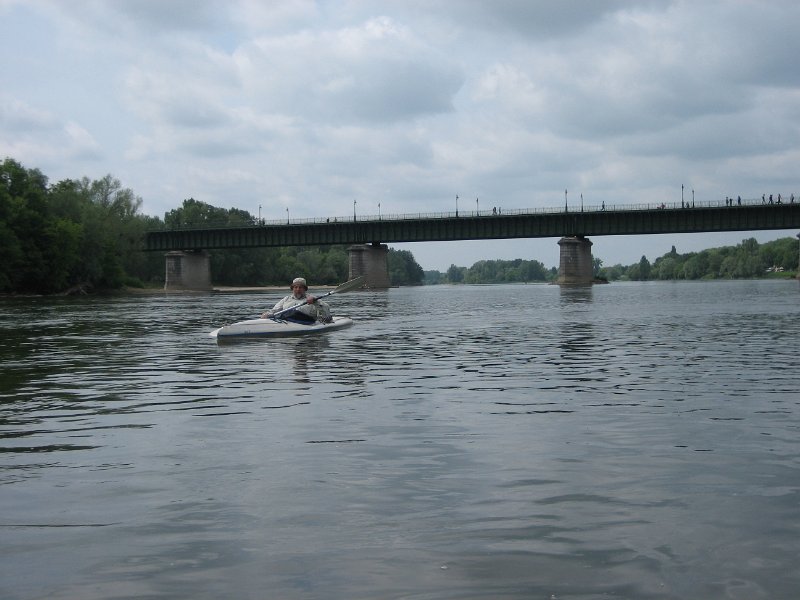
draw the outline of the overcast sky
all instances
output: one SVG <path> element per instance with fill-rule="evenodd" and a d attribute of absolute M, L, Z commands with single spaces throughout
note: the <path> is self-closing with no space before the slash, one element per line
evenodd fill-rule
<path fill-rule="evenodd" d="M 243 209 L 269 219 L 300 218 L 352 215 L 354 199 L 358 214 L 390 214 L 448 211 L 473 209 L 508 208 L 562 207 L 565 201 L 588 206 L 681 201 L 681 185 L 699 201 L 778 194 L 800 196 L 800 3 L 795 0 L 662 1 L 410 0 L 315 2 L 300 0 L 0 0 L 0 154 L 42 171 L 52 180 L 112 175 L 143 199 L 143 213 L 162 217 L 190 197 L 219 207 Z M 469 266 L 481 259 L 534 259 L 558 266 L 557 239 L 392 245 L 412 252 L 423 268 L 445 270 L 451 264 Z M 675 244 L 680 253 L 736 243 L 751 236 L 764 241 L 798 234 L 794 231 L 593 238 L 593 253 L 608 265 L 657 258 Z"/>

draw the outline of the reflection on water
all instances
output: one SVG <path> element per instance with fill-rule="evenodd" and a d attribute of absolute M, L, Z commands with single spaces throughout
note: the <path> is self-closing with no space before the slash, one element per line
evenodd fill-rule
<path fill-rule="evenodd" d="M 355 327 L 320 336 L 219 345 L 206 334 L 225 322 L 252 317 L 283 294 L 212 294 L 105 298 L 0 300 L 0 491 L 0 591 L 3 598 L 261 598 L 265 591 L 279 598 L 789 598 L 800 584 L 794 565 L 800 544 L 791 524 L 800 518 L 796 349 L 800 333 L 798 286 L 793 282 L 620 284 L 582 288 L 547 286 L 445 286 L 342 294 L 331 301 L 335 313 L 354 317 Z"/>
<path fill-rule="evenodd" d="M 565 305 L 570 304 L 578 304 L 591 302 L 593 298 L 593 294 L 594 286 L 560 286 L 559 290 L 561 302 Z"/>

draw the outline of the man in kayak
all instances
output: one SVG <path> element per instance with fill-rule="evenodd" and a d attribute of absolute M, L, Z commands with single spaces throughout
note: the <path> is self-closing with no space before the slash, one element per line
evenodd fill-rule
<path fill-rule="evenodd" d="M 288 314 L 283 318 L 287 320 L 305 323 L 312 323 L 318 320 L 322 322 L 330 322 L 331 318 L 330 311 L 328 304 L 307 293 L 308 287 L 305 279 L 298 277 L 293 280 L 291 286 L 292 293 L 281 300 L 270 310 L 263 313 L 261 318 L 271 318 L 275 313 L 291 307 L 298 306 L 297 310 Z"/>

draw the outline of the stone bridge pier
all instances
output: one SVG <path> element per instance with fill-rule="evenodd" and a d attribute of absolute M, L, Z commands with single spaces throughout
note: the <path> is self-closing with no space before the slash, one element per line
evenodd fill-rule
<path fill-rule="evenodd" d="M 591 249 L 592 243 L 589 239 L 582 236 L 562 237 L 558 242 L 560 249 L 560 256 L 559 273 L 557 281 L 558 285 L 591 285 L 594 279 L 593 274 L 593 259 Z"/>
<path fill-rule="evenodd" d="M 210 270 L 210 254 L 204 250 L 197 251 L 171 251 L 166 254 L 166 272 L 164 289 L 168 291 L 188 290 L 201 291 L 212 289 Z"/>
<path fill-rule="evenodd" d="M 388 246 L 380 243 L 352 245 L 348 248 L 349 256 L 349 279 L 365 275 L 365 287 L 373 289 L 382 289 L 390 287 L 388 268 Z"/>

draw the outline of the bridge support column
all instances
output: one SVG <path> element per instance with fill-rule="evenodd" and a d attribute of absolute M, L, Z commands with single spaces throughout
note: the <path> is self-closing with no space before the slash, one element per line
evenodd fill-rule
<path fill-rule="evenodd" d="M 593 260 L 591 250 L 592 242 L 588 239 L 581 236 L 575 237 L 564 237 L 558 241 L 560 248 L 560 257 L 559 274 L 557 282 L 560 285 L 591 285 L 593 281 Z"/>
<path fill-rule="evenodd" d="M 372 244 L 354 245 L 349 247 L 349 279 L 365 275 L 365 286 L 374 289 L 389 288 L 390 284 L 388 272 L 388 246 L 384 244 Z"/>
<path fill-rule="evenodd" d="M 166 254 L 166 273 L 164 289 L 168 291 L 173 290 L 194 290 L 198 291 L 211 290 L 210 261 L 210 254 L 204 250 L 186 252 L 182 251 L 171 251 Z"/>

